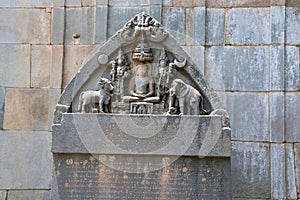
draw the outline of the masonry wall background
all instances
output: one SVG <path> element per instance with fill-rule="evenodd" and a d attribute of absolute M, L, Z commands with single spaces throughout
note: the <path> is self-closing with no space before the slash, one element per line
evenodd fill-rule
<path fill-rule="evenodd" d="M 299 64 L 300 26 L 300 0 L 135 0 L 27 0 L 17 1 L 0 0 L 0 166 L 0 200 L 27 199 L 50 199 L 52 161 L 51 148 L 51 125 L 54 106 L 61 92 L 75 74 L 89 53 L 104 42 L 126 22 L 136 14 L 142 11 L 147 11 L 163 24 L 177 39 L 201 69 L 211 86 L 216 89 L 230 115 L 232 130 L 232 167 L 233 195 L 234 199 L 300 199 L 300 68 Z M 73 34 L 80 34 L 80 40 L 73 40 Z"/>

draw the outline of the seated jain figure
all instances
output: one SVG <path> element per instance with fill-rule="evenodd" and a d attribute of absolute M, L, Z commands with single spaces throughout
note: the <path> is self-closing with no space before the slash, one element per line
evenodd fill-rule
<path fill-rule="evenodd" d="M 124 102 L 147 102 L 154 103 L 159 101 L 159 97 L 153 97 L 154 93 L 154 88 L 155 88 L 153 79 L 148 75 L 148 69 L 147 65 L 143 64 L 140 64 L 136 66 L 135 72 L 135 76 L 132 77 L 130 81 L 129 92 L 131 96 L 124 96 L 123 99 Z"/>

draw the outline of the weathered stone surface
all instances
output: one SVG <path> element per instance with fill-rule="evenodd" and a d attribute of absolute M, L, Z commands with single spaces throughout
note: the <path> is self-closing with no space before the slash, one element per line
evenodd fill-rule
<path fill-rule="evenodd" d="M 106 6 L 97 6 L 96 9 L 95 32 L 95 43 L 97 44 L 105 42 L 107 38 L 106 39 L 107 31 L 107 25 L 108 11 L 108 7 Z"/>
<path fill-rule="evenodd" d="M 284 126 L 285 110 L 285 105 L 284 94 L 281 92 L 278 92 L 274 93 L 270 93 L 270 140 L 273 142 L 284 142 L 285 140 L 285 130 Z"/>
<path fill-rule="evenodd" d="M 296 182 L 295 165 L 295 161 L 293 145 L 291 144 L 286 144 L 286 151 L 285 149 L 286 155 L 286 161 L 285 159 L 286 165 L 286 195 L 287 199 L 297 199 Z"/>
<path fill-rule="evenodd" d="M 206 30 L 205 25 L 206 11 L 204 7 L 195 7 L 194 10 L 194 32 L 193 37 L 194 41 L 194 45 L 204 45 L 205 43 L 205 34 Z"/>
<path fill-rule="evenodd" d="M 270 24 L 269 25 L 270 12 L 269 8 L 237 8 L 235 9 L 230 9 L 227 11 L 226 18 L 225 36 L 226 44 L 268 44 L 270 40 L 269 36 Z"/>
<path fill-rule="evenodd" d="M 96 0 L 82 0 L 81 4 L 83 5 L 81 6 L 92 6 L 96 5 Z"/>
<path fill-rule="evenodd" d="M 63 87 L 67 87 L 66 86 L 75 75 L 76 73 L 80 68 L 83 62 L 91 51 L 93 50 L 94 46 L 92 45 L 66 45 L 65 48 L 65 56 L 64 60 L 65 60 L 63 71 Z"/>
<path fill-rule="evenodd" d="M 0 7 L 32 7 L 51 7 L 52 5 L 52 1 L 46 0 L 36 0 L 34 1 L 30 0 L 14 1 L 0 0 Z"/>
<path fill-rule="evenodd" d="M 204 7 L 205 5 L 205 0 L 194 0 L 194 6 L 197 7 Z"/>
<path fill-rule="evenodd" d="M 53 7 L 60 6 L 64 6 L 65 2 L 65 0 L 52 0 L 53 2 Z"/>
<path fill-rule="evenodd" d="M 109 5 L 116 6 L 142 6 L 149 5 L 149 0 L 133 0 L 135 1 L 129 0 L 109 0 Z"/>
<path fill-rule="evenodd" d="M 206 2 L 206 6 L 209 7 L 266 7 L 270 5 L 270 0 L 236 0 L 232 1 L 224 0 L 207 0 Z"/>
<path fill-rule="evenodd" d="M 53 88 L 61 88 L 62 86 L 62 82 L 63 64 L 63 59 L 64 55 L 63 50 L 64 52 L 64 46 L 62 45 L 52 45 L 52 65 L 50 69 L 50 87 Z"/>
<path fill-rule="evenodd" d="M 271 144 L 271 159 L 270 157 L 271 165 L 271 189 L 272 199 L 285 199 L 286 197 L 285 190 L 286 192 L 285 179 L 286 181 L 285 158 L 285 145 L 283 144 Z"/>
<path fill-rule="evenodd" d="M 285 74 L 284 70 L 285 60 L 284 55 L 285 57 L 285 50 L 284 46 L 271 46 L 270 49 L 271 53 L 270 66 L 270 90 L 284 90 L 284 78 Z"/>
<path fill-rule="evenodd" d="M 270 0 L 271 5 L 274 6 L 285 6 L 286 4 L 286 0 Z M 295 0 L 291 0 L 293 1 Z"/>
<path fill-rule="evenodd" d="M 242 142 L 232 142 L 232 150 L 231 165 L 233 198 L 252 199 L 262 198 L 269 199 L 271 195 L 270 161 L 270 149 L 269 144 L 264 143 Z"/>
<path fill-rule="evenodd" d="M 51 142 L 51 135 L 47 132 L 23 132 L 5 131 L 1 131 L 0 138 L 0 161 L 1 159 L 0 166 L 0 189 L 26 189 L 30 188 L 39 189 L 50 189 L 52 167 Z"/>
<path fill-rule="evenodd" d="M 300 196 L 299 196 L 300 180 L 300 143 L 295 143 L 297 144 L 294 144 L 295 161 L 296 173 L 296 179 L 298 198 L 298 200 Z"/>
<path fill-rule="evenodd" d="M 3 129 L 3 125 L 4 113 L 5 97 L 5 88 L 1 87 L 0 88 L 0 130 Z"/>
<path fill-rule="evenodd" d="M 66 4 L 65 2 L 66 6 L 81 6 L 81 0 L 65 0 Z"/>
<path fill-rule="evenodd" d="M 125 7 L 109 7 L 108 18 L 108 37 L 110 37 L 114 34 L 121 28 L 122 28 L 125 23 L 132 18 L 138 13 L 145 11 L 146 13 L 147 9 L 146 7 L 133 7 L 129 9 Z"/>
<path fill-rule="evenodd" d="M 7 20 L 0 20 L 0 27 L 5 27 L 0 30 L 0 43 L 19 43 L 42 44 L 50 44 L 50 13 L 48 13 L 43 9 L 1 9 L 0 17 Z"/>
<path fill-rule="evenodd" d="M 300 94 L 298 93 L 286 93 L 285 98 L 286 96 L 285 103 L 286 107 L 285 122 L 285 127 L 286 133 L 285 131 L 286 141 L 293 142 L 300 142 L 300 136 L 299 132 L 300 128 L 299 119 L 300 121 L 300 114 L 299 116 L 300 110 Z"/>
<path fill-rule="evenodd" d="M 7 200 L 7 191 L 5 190 L 0 190 L 0 200 Z"/>
<path fill-rule="evenodd" d="M 297 45 L 300 44 L 299 31 L 300 33 L 300 19 L 299 8 L 289 7 L 287 8 L 286 9 L 286 43 L 289 44 L 293 44 Z"/>
<path fill-rule="evenodd" d="M 52 129 L 52 125 L 54 114 L 55 107 L 57 103 L 61 93 L 61 90 L 59 89 L 50 89 L 49 92 L 49 101 L 48 118 L 48 130 L 51 131 Z"/>
<path fill-rule="evenodd" d="M 172 6 L 172 0 L 163 0 L 163 6 Z"/>
<path fill-rule="evenodd" d="M 270 29 L 271 35 L 271 43 L 280 43 L 280 44 L 284 43 L 285 35 L 284 36 L 285 30 L 285 7 L 281 6 L 274 6 L 272 7 L 271 8 L 271 20 L 270 18 L 271 24 L 271 31 Z"/>
<path fill-rule="evenodd" d="M 4 129 L 11 129 L 32 130 L 48 130 L 48 117 L 49 99 L 48 90 L 44 89 L 7 89 L 6 94 L 4 120 L 4 124 L 3 122 Z"/>
<path fill-rule="evenodd" d="M 186 8 L 186 36 L 185 41 L 186 39 L 186 45 L 194 45 L 194 27 L 195 29 L 194 24 L 195 24 L 194 21 L 194 9 L 192 8 Z"/>
<path fill-rule="evenodd" d="M 51 36 L 52 41 L 50 42 L 53 44 L 63 44 L 64 40 L 65 22 L 65 13 L 64 8 L 53 8 L 52 13 L 52 19 Z"/>
<path fill-rule="evenodd" d="M 48 190 L 13 190 L 8 192 L 8 199 L 6 200 L 20 200 L 18 199 L 27 200 L 50 200 L 50 191 Z"/>
<path fill-rule="evenodd" d="M 108 5 L 108 0 L 96 0 L 96 5 Z"/>
<path fill-rule="evenodd" d="M 194 5 L 194 1 L 192 0 L 187 1 L 185 0 L 173 0 L 173 6 L 176 7 L 193 7 Z"/>
<path fill-rule="evenodd" d="M 162 9 L 162 5 L 153 5 L 155 6 L 151 6 L 149 12 L 150 15 L 154 17 L 157 21 L 161 23 Z"/>
<path fill-rule="evenodd" d="M 66 15 L 65 19 L 66 21 L 65 40 L 65 44 L 93 44 L 94 40 L 94 34 L 95 28 L 94 30 L 95 17 L 94 13 L 95 11 L 95 7 L 85 7 L 83 8 L 67 8 L 66 11 Z M 80 38 L 74 38 L 74 37 L 77 33 L 79 37 Z"/>
<path fill-rule="evenodd" d="M 28 45 L 11 45 L 5 44 L 7 45 L 0 45 L 0 52 L 1 56 L 0 61 L 0 84 L 1 86 L 12 87 L 29 87 L 30 85 L 30 46 Z"/>
<path fill-rule="evenodd" d="M 290 7 L 294 7 L 299 8 L 300 3 L 299 5 L 300 1 L 298 0 L 285 0 L 286 2 L 286 6 Z M 282 1 L 284 0 L 280 0 Z"/>
<path fill-rule="evenodd" d="M 184 45 L 185 43 L 185 10 L 182 8 L 165 8 L 163 9 L 162 18 L 162 23 L 166 30 L 167 28 L 168 32 L 173 36 L 174 36 L 177 41 L 180 45 Z"/>
<path fill-rule="evenodd" d="M 200 71 L 201 72 L 204 74 L 204 47 L 202 46 L 192 46 L 191 49 L 192 53 L 191 56 L 196 65 L 196 66 Z"/>
<path fill-rule="evenodd" d="M 235 140 L 258 141 L 269 141 L 269 118 L 268 111 L 269 113 L 268 104 L 268 95 L 260 93 L 227 93 L 227 110 L 230 117 L 230 121 L 232 129 L 232 139 Z"/>
<path fill-rule="evenodd" d="M 299 47 L 293 46 L 285 46 L 285 63 L 284 67 L 285 67 L 284 71 L 285 77 L 284 76 L 285 84 L 285 90 L 292 91 L 296 90 L 297 91 L 299 90 L 300 86 L 300 70 L 299 65 L 300 67 L 299 58 Z"/>
<path fill-rule="evenodd" d="M 255 91 L 264 90 L 268 90 L 269 86 L 269 47 L 218 47 L 214 46 L 216 47 L 207 48 L 205 57 L 206 59 L 206 64 L 205 68 L 208 81 L 214 89 L 223 90 Z"/>
<path fill-rule="evenodd" d="M 225 17 L 225 11 L 224 9 L 220 9 L 208 8 L 206 11 L 206 23 L 207 21 L 206 28 L 206 44 L 209 45 L 223 45 L 224 43 L 224 37 Z"/>

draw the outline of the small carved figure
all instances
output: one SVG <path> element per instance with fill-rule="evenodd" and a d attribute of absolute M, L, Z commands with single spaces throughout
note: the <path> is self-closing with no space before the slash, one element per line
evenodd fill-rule
<path fill-rule="evenodd" d="M 99 103 L 99 112 L 102 113 L 106 113 L 110 112 L 110 108 L 111 92 L 112 92 L 114 88 L 110 80 L 103 78 L 102 77 L 98 83 L 100 86 L 100 91 L 93 91 L 91 90 L 85 91 L 80 94 L 79 101 L 78 112 L 88 113 L 91 112 L 95 112 L 96 110 L 96 103 Z"/>
<path fill-rule="evenodd" d="M 185 83 L 180 79 L 175 79 L 172 83 L 170 90 L 170 102 L 168 114 L 173 114 L 179 109 L 173 106 L 175 104 L 174 101 L 175 97 L 177 98 L 179 103 L 180 115 L 196 115 L 205 114 L 206 112 L 203 108 L 202 103 L 203 105 L 203 99 L 200 93 L 193 87 Z"/>

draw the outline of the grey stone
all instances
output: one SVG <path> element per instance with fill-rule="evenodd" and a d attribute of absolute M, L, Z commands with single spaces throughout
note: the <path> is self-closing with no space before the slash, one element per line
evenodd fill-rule
<path fill-rule="evenodd" d="M 190 8 L 187 8 L 186 11 L 186 45 L 194 45 L 194 23 L 195 25 L 194 20 L 194 9 Z"/>
<path fill-rule="evenodd" d="M 269 35 L 269 26 L 270 10 L 267 8 L 236 8 L 234 9 L 230 9 L 227 11 L 226 18 L 225 36 L 226 44 L 268 44 L 270 40 Z"/>
<path fill-rule="evenodd" d="M 278 43 L 282 44 L 284 43 L 285 31 L 285 7 L 281 6 L 274 6 L 272 7 L 271 8 L 271 43 Z"/>
<path fill-rule="evenodd" d="M 65 0 L 66 7 L 67 6 L 81 6 L 81 0 Z"/>
<path fill-rule="evenodd" d="M 108 7 L 106 6 L 97 6 L 96 8 L 96 12 L 95 29 L 95 43 L 97 44 L 105 42 L 107 38 L 106 39 L 107 33 L 107 27 L 108 11 Z"/>
<path fill-rule="evenodd" d="M 269 141 L 269 117 L 268 112 L 269 114 L 268 104 L 269 99 L 267 94 L 259 93 L 227 93 L 227 110 L 230 117 L 230 121 L 232 129 L 232 140 L 258 141 Z"/>
<path fill-rule="evenodd" d="M 291 142 L 300 142 L 300 136 L 299 132 L 300 128 L 300 124 L 298 123 L 300 119 L 300 114 L 299 116 L 300 110 L 300 94 L 298 93 L 286 93 L 285 98 L 286 113 L 285 116 L 285 133 L 286 141 Z"/>
<path fill-rule="evenodd" d="M 202 46 L 193 46 L 191 47 L 192 55 L 191 53 L 193 61 L 195 62 L 196 66 L 203 75 L 204 73 L 204 47 Z"/>
<path fill-rule="evenodd" d="M 224 9 L 220 9 L 208 8 L 206 11 L 206 45 L 224 45 L 224 37 L 225 19 L 225 11 Z"/>
<path fill-rule="evenodd" d="M 163 6 L 172 6 L 172 0 L 163 0 Z"/>
<path fill-rule="evenodd" d="M 61 93 L 61 90 L 59 89 L 51 89 L 49 90 L 49 94 L 48 99 L 49 99 L 48 103 L 49 105 L 48 114 L 48 130 L 51 131 L 52 129 L 52 123 L 54 119 L 54 113 L 56 106 L 57 103 Z"/>
<path fill-rule="evenodd" d="M 288 7 L 292 7 L 299 8 L 299 5 L 300 1 L 298 0 L 285 0 L 286 2 L 286 6 Z M 284 0 L 280 0 L 282 1 Z"/>
<path fill-rule="evenodd" d="M 1 45 L 0 46 L 0 52 L 1 56 L 0 61 L 1 65 L 0 66 L 0 84 L 1 86 L 12 87 L 30 87 L 30 45 L 7 45 L 3 44 Z"/>
<path fill-rule="evenodd" d="M 269 89 L 269 48 L 267 47 L 216 47 L 206 48 L 206 52 L 205 56 L 206 60 L 205 65 L 205 69 L 209 84 L 216 90 L 227 90 L 250 91 L 264 91 Z"/>
<path fill-rule="evenodd" d="M 286 9 L 286 16 L 285 20 L 286 24 L 286 43 L 289 44 L 293 44 L 297 45 L 300 44 L 299 31 L 300 33 L 300 16 L 299 12 L 297 8 L 289 7 L 287 8 Z"/>
<path fill-rule="evenodd" d="M 173 5 L 171 6 L 176 7 L 193 7 L 194 5 L 194 1 L 192 0 L 188 1 L 184 0 L 173 0 Z"/>
<path fill-rule="evenodd" d="M 163 4 L 163 0 L 150 0 L 149 3 L 151 5 L 162 5 Z"/>
<path fill-rule="evenodd" d="M 46 12 L 45 9 L 1 9 L 0 17 L 7 20 L 0 20 L 0 27 L 5 27 L 0 30 L 0 43 L 19 43 L 42 44 L 50 44 L 50 13 Z"/>
<path fill-rule="evenodd" d="M 129 9 L 125 7 L 109 7 L 108 18 L 108 37 L 110 37 L 114 34 L 121 28 L 122 28 L 125 23 L 132 18 L 138 13 L 145 11 L 146 13 L 147 9 L 146 7 L 133 7 Z"/>
<path fill-rule="evenodd" d="M 272 6 L 285 6 L 286 4 L 286 0 L 270 0 Z"/>
<path fill-rule="evenodd" d="M 7 191 L 5 190 L 0 190 L 0 200 L 7 200 Z"/>
<path fill-rule="evenodd" d="M 0 189 L 26 189 L 30 188 L 39 189 L 50 189 L 52 166 L 51 143 L 51 135 L 47 132 L 31 132 L 1 131 L 0 138 L 0 157 L 1 161 L 0 166 Z"/>
<path fill-rule="evenodd" d="M 238 142 L 236 141 L 232 143 L 231 171 L 232 175 L 232 188 L 233 198 L 252 199 L 260 199 L 258 198 L 266 199 L 270 199 L 271 195 L 270 161 L 270 148 L 269 144 L 264 143 L 242 142 Z"/>
<path fill-rule="evenodd" d="M 96 0 L 96 5 L 108 5 L 108 0 Z"/>
<path fill-rule="evenodd" d="M 296 184 L 298 185 L 296 185 L 298 189 L 297 188 L 298 196 L 299 199 L 299 191 L 298 193 L 300 186 L 300 143 L 296 143 L 295 145 L 294 143 L 294 149 L 295 159 L 296 175 L 296 182 L 297 180 Z"/>
<path fill-rule="evenodd" d="M 285 182 L 286 178 L 285 167 L 285 145 L 283 144 L 271 144 L 271 159 L 270 157 L 271 163 L 271 189 L 272 199 L 286 199 L 286 193 L 285 195 L 286 187 Z"/>
<path fill-rule="evenodd" d="M 206 30 L 205 23 L 206 11 L 204 7 L 195 7 L 194 10 L 194 37 L 193 35 L 194 41 L 194 45 L 204 45 L 205 43 L 205 34 Z"/>
<path fill-rule="evenodd" d="M 206 3 L 205 0 L 194 0 L 194 6 L 197 7 L 204 7 Z"/>
<path fill-rule="evenodd" d="M 3 129 L 4 112 L 5 98 L 5 89 L 4 87 L 0 87 L 0 130 Z"/>
<path fill-rule="evenodd" d="M 297 199 L 296 183 L 295 164 L 295 160 L 293 146 L 292 144 L 286 144 L 286 150 L 285 148 L 286 156 L 286 161 L 285 159 L 286 165 L 286 198 L 289 199 Z"/>
<path fill-rule="evenodd" d="M 6 200 L 21 200 L 19 199 L 26 200 L 50 200 L 50 190 L 12 190 L 8 192 L 8 199 Z"/>
<path fill-rule="evenodd" d="M 180 45 L 184 45 L 185 43 L 185 10 L 182 8 L 164 8 L 163 10 L 162 19 L 162 23 L 167 30 L 172 34 Z"/>
<path fill-rule="evenodd" d="M 52 65 L 50 69 L 50 88 L 61 88 L 62 86 L 62 82 L 63 64 L 64 50 L 64 46 L 62 45 L 52 45 Z"/>
<path fill-rule="evenodd" d="M 142 6 L 149 5 L 149 0 L 133 0 L 135 1 L 129 0 L 109 0 L 109 5 L 118 6 Z"/>
<path fill-rule="evenodd" d="M 96 4 L 96 0 L 82 0 L 82 6 L 95 6 Z"/>
<path fill-rule="evenodd" d="M 64 6 L 65 4 L 65 0 L 52 0 L 53 2 L 53 7 L 60 6 Z"/>
<path fill-rule="evenodd" d="M 270 48 L 271 52 L 270 65 L 270 90 L 284 90 L 284 78 L 285 74 L 284 70 L 285 60 L 284 55 L 285 57 L 285 50 L 284 46 L 271 46 Z"/>
<path fill-rule="evenodd" d="M 154 17 L 157 21 L 161 23 L 162 11 L 162 6 L 160 5 L 156 5 L 154 6 L 150 6 L 149 14 Z"/>
<path fill-rule="evenodd" d="M 270 5 L 270 0 L 236 0 L 232 1 L 222 0 L 207 0 L 206 2 L 206 6 L 209 7 L 266 7 Z"/>
<path fill-rule="evenodd" d="M 290 91 L 298 91 L 300 87 L 300 72 L 299 65 L 300 67 L 299 58 L 299 47 L 293 46 L 285 46 L 285 63 L 284 67 L 285 67 L 284 72 L 285 76 L 284 78 L 285 82 L 284 84 L 285 90 Z"/>
<path fill-rule="evenodd" d="M 65 13 L 64 8 L 53 8 L 52 13 L 52 27 L 51 31 L 52 39 L 52 44 L 63 44 L 64 42 L 64 35 L 65 25 L 64 27 L 65 19 Z"/>
<path fill-rule="evenodd" d="M 285 140 L 285 129 L 284 125 L 285 111 L 285 105 L 284 94 L 281 92 L 273 92 L 275 93 L 270 93 L 270 123 L 270 141 L 275 142 L 284 142 Z"/>
<path fill-rule="evenodd" d="M 30 7 L 28 8 L 37 7 L 51 7 L 52 5 L 52 1 L 46 0 L 36 0 L 34 1 L 30 0 L 14 1 L 0 0 L 0 7 L 4 8 L 7 7 L 11 8 L 12 7 Z"/>

